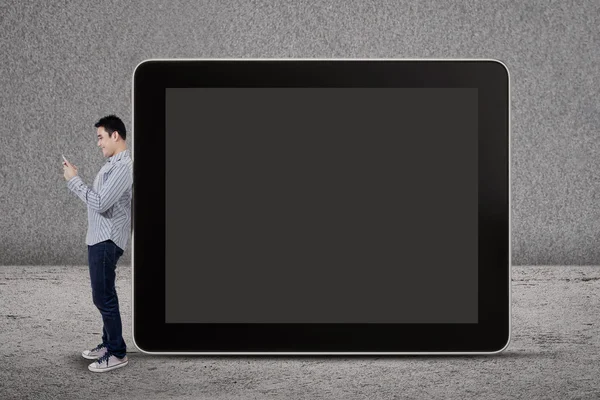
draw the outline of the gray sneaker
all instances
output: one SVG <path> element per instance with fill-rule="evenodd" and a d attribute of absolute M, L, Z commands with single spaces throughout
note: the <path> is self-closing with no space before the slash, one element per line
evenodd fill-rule
<path fill-rule="evenodd" d="M 89 365 L 88 369 L 93 372 L 105 372 L 110 371 L 114 369 L 126 366 L 128 363 L 128 359 L 126 355 L 122 358 L 119 358 L 107 352 L 101 357 L 97 360 Z"/>
<path fill-rule="evenodd" d="M 107 349 L 104 343 L 102 343 L 90 350 L 85 350 L 82 352 L 82 356 L 87 359 L 94 360 L 95 360 L 103 356 L 107 351 Z"/>

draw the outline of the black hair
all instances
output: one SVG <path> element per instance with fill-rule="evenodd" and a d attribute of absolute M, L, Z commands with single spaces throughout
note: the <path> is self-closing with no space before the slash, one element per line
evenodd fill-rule
<path fill-rule="evenodd" d="M 102 126 L 107 133 L 108 131 L 109 137 L 113 132 L 117 131 L 120 136 L 121 136 L 123 140 L 126 140 L 126 129 L 124 124 L 120 118 L 114 115 L 109 115 L 102 118 L 94 125 L 97 128 Z"/>

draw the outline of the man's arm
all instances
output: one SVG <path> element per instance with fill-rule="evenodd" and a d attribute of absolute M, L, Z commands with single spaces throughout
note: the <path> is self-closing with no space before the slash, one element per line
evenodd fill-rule
<path fill-rule="evenodd" d="M 77 174 L 67 182 L 68 188 L 72 191 L 93 210 L 99 213 L 103 213 L 113 206 L 128 188 L 130 188 L 133 182 L 132 176 L 128 167 L 126 164 L 119 164 L 112 169 L 109 174 L 107 179 L 103 184 L 99 192 L 96 192 L 85 184 Z"/>

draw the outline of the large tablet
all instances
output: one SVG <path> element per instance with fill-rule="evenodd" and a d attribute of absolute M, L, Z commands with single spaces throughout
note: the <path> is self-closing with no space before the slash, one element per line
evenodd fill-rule
<path fill-rule="evenodd" d="M 145 60 L 133 71 L 133 145 L 134 171 L 132 258 L 133 284 L 133 336 L 136 347 L 147 353 L 258 354 L 493 354 L 506 349 L 510 338 L 510 234 L 509 75 L 506 66 L 497 60 L 440 60 L 219 59 L 213 60 Z"/>

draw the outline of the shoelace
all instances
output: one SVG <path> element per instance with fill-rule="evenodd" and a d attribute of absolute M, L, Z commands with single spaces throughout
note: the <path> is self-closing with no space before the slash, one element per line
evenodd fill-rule
<path fill-rule="evenodd" d="M 92 352 L 98 351 L 102 348 L 106 347 L 104 343 L 102 343 L 100 344 L 93 349 L 92 348 Z"/>
<path fill-rule="evenodd" d="M 97 363 L 101 365 L 103 362 L 107 362 L 107 366 L 108 364 L 108 360 L 111 355 L 108 351 L 107 351 L 104 355 L 97 360 Z"/>

